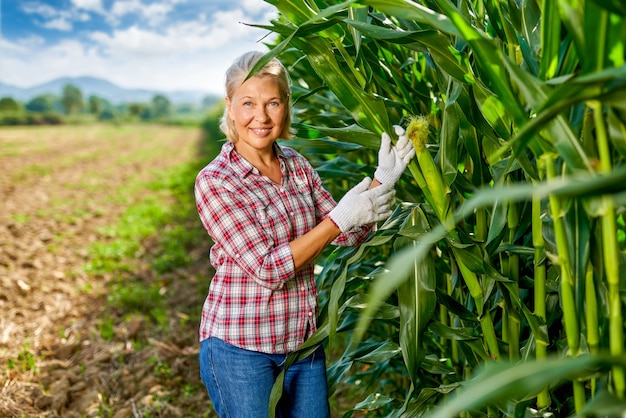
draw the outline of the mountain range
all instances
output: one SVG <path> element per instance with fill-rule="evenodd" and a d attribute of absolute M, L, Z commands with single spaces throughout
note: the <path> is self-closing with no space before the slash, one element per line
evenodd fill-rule
<path fill-rule="evenodd" d="M 166 91 L 143 89 L 135 89 L 123 88 L 103 79 L 86 76 L 82 77 L 63 77 L 41 84 L 26 88 L 9 85 L 0 82 L 0 97 L 9 97 L 21 102 L 26 102 L 39 95 L 47 94 L 62 95 L 63 88 L 70 83 L 80 89 L 86 101 L 91 94 L 103 98 L 114 104 L 137 102 L 142 103 L 151 101 L 154 96 L 158 94 L 165 96 L 174 104 L 180 104 L 187 103 L 192 104 L 201 102 L 208 96 L 216 96 L 202 91 L 188 90 Z"/>

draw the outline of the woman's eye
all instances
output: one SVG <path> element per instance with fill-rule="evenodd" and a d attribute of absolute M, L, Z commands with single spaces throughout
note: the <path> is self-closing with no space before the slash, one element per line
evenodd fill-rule
<path fill-rule="evenodd" d="M 244 102 L 243 105 L 245 107 L 251 107 L 252 105 L 252 103 L 250 102 Z"/>

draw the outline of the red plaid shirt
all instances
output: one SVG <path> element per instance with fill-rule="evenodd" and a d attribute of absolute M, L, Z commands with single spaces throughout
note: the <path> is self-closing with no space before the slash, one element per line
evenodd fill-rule
<path fill-rule="evenodd" d="M 195 185 L 196 202 L 201 221 L 214 242 L 210 252 L 210 260 L 216 271 L 203 307 L 200 329 L 200 341 L 213 336 L 245 349 L 269 353 L 285 353 L 295 350 L 316 328 L 317 293 L 312 263 L 295 272 L 289 241 L 303 235 L 317 225 L 336 204 L 329 192 L 324 189 L 320 177 L 307 160 L 291 148 L 275 146 L 279 157 L 283 183 L 279 185 L 259 174 L 257 169 L 235 151 L 232 142 L 227 142 L 223 146 L 220 154 L 198 174 Z M 365 241 L 371 230 L 367 226 L 340 235 L 333 243 L 337 245 L 353 246 Z"/>

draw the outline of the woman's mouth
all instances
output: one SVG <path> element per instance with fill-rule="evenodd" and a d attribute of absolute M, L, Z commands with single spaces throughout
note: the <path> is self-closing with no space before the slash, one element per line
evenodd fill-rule
<path fill-rule="evenodd" d="M 256 135 L 261 136 L 265 136 L 271 133 L 272 129 L 270 128 L 253 128 L 251 129 Z"/>

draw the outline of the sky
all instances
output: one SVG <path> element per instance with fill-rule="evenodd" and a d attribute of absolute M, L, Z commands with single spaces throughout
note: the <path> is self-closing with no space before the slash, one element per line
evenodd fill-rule
<path fill-rule="evenodd" d="M 268 25 L 277 13 L 275 7 L 261 0 L 0 0 L 0 82 L 20 87 L 31 87 L 61 77 L 91 76 L 105 79 L 124 88 L 141 88 L 164 91 L 185 90 L 197 90 L 220 95 L 224 94 L 224 72 L 236 57 L 249 50 L 268 51 L 262 40 L 271 33 L 248 25 L 255 24 Z"/>

